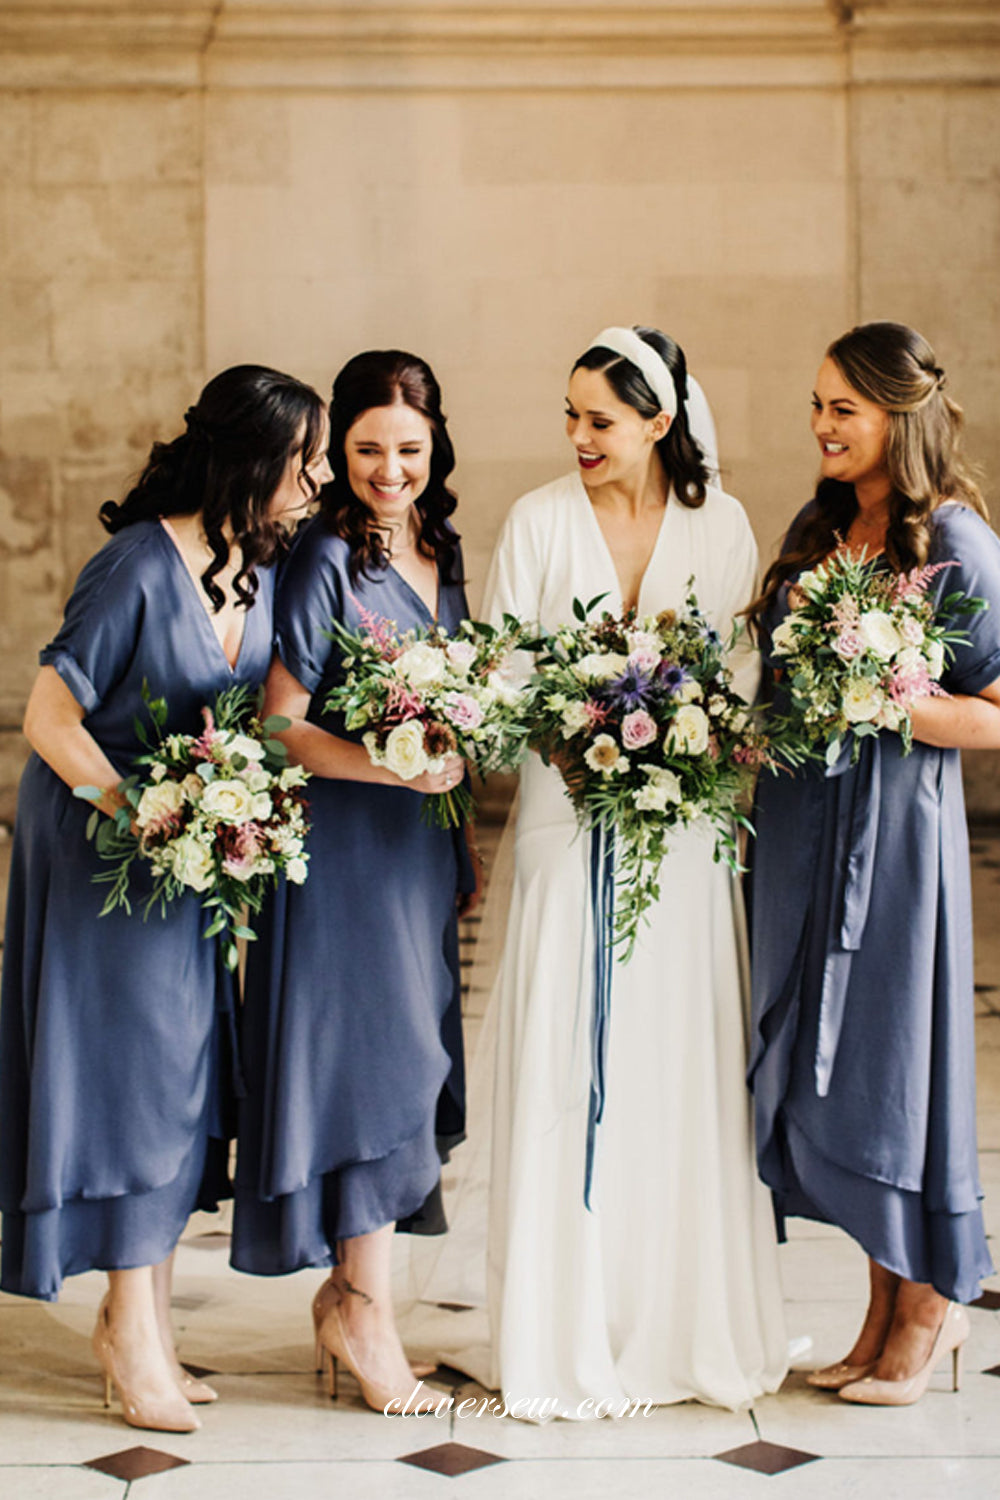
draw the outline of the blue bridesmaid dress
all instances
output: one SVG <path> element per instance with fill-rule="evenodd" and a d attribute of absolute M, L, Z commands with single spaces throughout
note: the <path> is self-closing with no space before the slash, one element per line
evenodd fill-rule
<path fill-rule="evenodd" d="M 970 1302 L 992 1267 L 983 1227 L 976 1149 L 973 972 L 969 856 L 959 751 L 916 743 L 904 758 L 899 737 L 886 733 L 864 740 L 855 766 L 845 754 L 829 774 L 814 766 L 793 774 L 763 775 L 758 785 L 752 879 L 753 1039 L 749 1077 L 755 1100 L 759 1168 L 780 1212 L 838 1224 L 878 1263 L 957 1301 Z M 951 562 L 930 586 L 937 601 L 958 590 L 987 599 L 989 610 L 954 622 L 969 633 L 941 680 L 948 691 L 974 695 L 1000 676 L 1000 540 L 973 511 L 951 502 L 933 514 L 930 562 Z M 765 625 L 765 660 L 772 632 L 789 608 L 784 587 Z"/>
<path fill-rule="evenodd" d="M 190 1213 L 227 1191 L 225 1138 L 233 1112 L 232 986 L 218 958 L 218 942 L 202 940 L 206 920 L 194 893 L 144 921 L 136 908 L 99 917 L 107 888 L 91 882 L 103 865 L 84 836 L 90 808 L 34 753 L 21 779 L 11 870 L 0 1016 L 0 1209 L 3 1213 L 1 1287 L 10 1292 L 54 1300 L 66 1275 L 160 1263 L 172 1250 Z M 84 724 L 122 776 L 142 749 L 132 721 L 143 718 L 142 684 L 168 701 L 168 733 L 201 730 L 200 708 L 233 683 L 259 684 L 269 665 L 274 577 L 262 569 L 235 669 L 231 669 L 193 578 L 161 523 L 143 520 L 118 532 L 85 566 L 75 586 L 62 627 L 39 660 L 54 667 L 84 710 Z M 141 869 L 132 882 L 138 903 L 143 891 Z"/>
<path fill-rule="evenodd" d="M 302 886 L 279 885 L 259 924 L 260 938 L 249 950 L 241 1045 L 248 1093 L 241 1104 L 232 1261 L 239 1270 L 277 1275 L 306 1266 L 334 1264 L 337 1242 L 391 1224 L 427 1234 L 445 1228 L 438 1195 L 441 1159 L 464 1132 L 464 1082 L 461 1032 L 456 893 L 469 887 L 464 834 L 428 826 L 421 818 L 424 797 L 406 788 L 314 777 L 307 789 L 311 812 L 309 880 Z M 322 705 L 331 687 L 342 680 L 342 656 L 327 635 L 333 617 L 357 630 L 362 607 L 405 630 L 434 623 L 423 601 L 391 566 L 350 581 L 347 546 L 318 515 L 301 530 L 279 580 L 276 602 L 276 647 L 285 666 L 311 694 L 308 720 L 348 739 L 341 716 L 325 714 Z M 467 612 L 463 587 L 440 582 L 437 623 L 452 632 Z"/>

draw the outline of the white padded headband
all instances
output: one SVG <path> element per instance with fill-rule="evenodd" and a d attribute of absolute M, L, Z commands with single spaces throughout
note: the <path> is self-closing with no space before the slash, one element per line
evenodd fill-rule
<path fill-rule="evenodd" d="M 677 396 L 671 372 L 659 354 L 630 328 L 617 326 L 604 329 L 587 348 L 606 348 L 626 359 L 638 368 L 659 402 L 662 411 L 671 417 L 675 416 L 677 411 Z"/>

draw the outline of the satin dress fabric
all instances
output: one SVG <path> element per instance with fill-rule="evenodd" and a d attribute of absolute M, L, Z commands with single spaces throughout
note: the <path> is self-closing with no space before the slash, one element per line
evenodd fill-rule
<path fill-rule="evenodd" d="M 232 1258 L 236 1268 L 258 1274 L 282 1274 L 305 1266 L 335 1264 L 337 1241 L 370 1232 L 388 1223 L 430 1234 L 446 1228 L 438 1194 L 442 1157 L 464 1134 L 464 1087 L 456 901 L 470 874 L 464 832 L 432 827 L 423 815 L 425 797 L 407 788 L 315 777 L 310 782 L 309 878 L 303 886 L 280 885 L 261 917 L 258 939 L 249 954 L 241 1041 L 249 1092 L 241 1108 Z M 435 618 L 422 599 L 391 566 L 350 579 L 348 546 L 317 516 L 301 530 L 280 578 L 276 606 L 276 649 L 287 670 L 311 693 L 307 719 L 341 737 L 360 739 L 322 706 L 331 688 L 343 679 L 342 655 L 327 635 L 332 618 L 358 630 L 365 610 L 403 630 L 430 628 Z M 451 633 L 467 613 L 462 584 L 440 581 L 436 622 Z"/>
<path fill-rule="evenodd" d="M 968 1303 L 992 1268 L 983 1228 L 976 1147 L 973 964 L 969 853 L 959 751 L 915 743 L 907 756 L 897 735 L 863 739 L 856 764 L 846 752 L 829 772 L 813 766 L 758 781 L 752 863 L 753 1047 L 749 1076 L 754 1094 L 760 1173 L 774 1192 L 778 1213 L 834 1223 L 851 1235 L 874 1260 L 914 1282 L 932 1283 L 943 1296 Z M 1000 540 L 972 510 L 952 502 L 934 512 L 929 562 L 951 564 L 934 578 L 930 591 L 937 602 L 956 591 L 988 600 L 987 611 L 954 619 L 968 634 L 941 679 L 948 692 L 974 694 L 1000 677 Z M 765 623 L 764 648 L 769 671 L 781 665 L 770 653 L 771 634 L 789 610 L 785 587 Z M 791 538 L 811 511 L 809 506 L 792 525 Z"/>
<path fill-rule="evenodd" d="M 129 887 L 134 909 L 99 916 L 108 889 L 92 877 L 108 869 L 84 834 L 91 809 L 34 753 L 22 775 L 13 845 L 0 1008 L 0 1208 L 3 1212 L 2 1287 L 7 1291 L 54 1300 L 66 1274 L 157 1264 L 171 1252 L 195 1206 L 211 1207 L 228 1188 L 225 1138 L 233 1133 L 236 1086 L 232 982 L 220 963 L 218 942 L 201 937 L 208 921 L 194 892 L 144 921 L 140 910 L 149 881 L 138 861 Z M 193 577 L 162 523 L 134 523 L 111 538 L 83 569 L 70 598 L 62 627 L 39 659 L 56 670 L 84 711 L 83 723 L 123 777 L 143 750 L 134 721 L 153 729 L 142 703 L 142 685 L 168 702 L 167 732 L 201 732 L 201 708 L 236 682 L 256 688 L 266 673 L 271 647 L 273 577 L 262 569 L 235 668 L 230 667 Z"/>

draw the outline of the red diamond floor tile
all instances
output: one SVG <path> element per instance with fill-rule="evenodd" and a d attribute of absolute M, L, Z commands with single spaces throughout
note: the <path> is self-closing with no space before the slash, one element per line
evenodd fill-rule
<path fill-rule="evenodd" d="M 995 1310 L 1000 1309 L 1000 1292 L 989 1290 L 985 1290 L 981 1296 L 969 1305 L 973 1307 L 988 1310 Z"/>
<path fill-rule="evenodd" d="M 501 1456 L 454 1442 L 449 1442 L 401 1457 L 398 1461 L 449 1477 L 456 1477 L 479 1468 L 507 1461 Z"/>
<path fill-rule="evenodd" d="M 113 1477 L 129 1482 L 188 1465 L 190 1461 L 155 1449 L 138 1446 L 86 1462 L 83 1466 L 105 1473 Z"/>

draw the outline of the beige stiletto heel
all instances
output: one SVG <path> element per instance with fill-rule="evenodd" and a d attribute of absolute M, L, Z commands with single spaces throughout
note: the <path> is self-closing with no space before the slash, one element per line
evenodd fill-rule
<path fill-rule="evenodd" d="M 909 1378 L 900 1380 L 877 1379 L 869 1376 L 841 1389 L 839 1397 L 852 1403 L 886 1406 L 898 1406 L 914 1404 L 924 1394 L 934 1371 L 948 1353 L 952 1355 L 953 1390 L 958 1391 L 960 1386 L 962 1347 L 970 1332 L 969 1316 L 964 1306 L 949 1302 L 929 1356 L 924 1365 Z"/>
<path fill-rule="evenodd" d="M 117 1366 L 114 1347 L 111 1340 L 108 1319 L 107 1298 L 100 1307 L 92 1339 L 93 1352 L 104 1376 L 104 1407 L 110 1408 L 113 1387 L 117 1390 L 124 1419 L 128 1425 L 145 1429 L 170 1432 L 190 1432 L 200 1428 L 201 1423 L 188 1402 L 178 1391 L 176 1407 L 173 1403 L 158 1406 L 145 1401 L 127 1387 Z"/>
<path fill-rule="evenodd" d="M 326 1372 L 329 1354 L 320 1337 L 320 1329 L 330 1309 L 340 1302 L 341 1291 L 334 1279 L 329 1279 L 320 1286 L 314 1297 L 311 1308 L 314 1331 L 314 1364 L 316 1373 L 321 1375 Z M 416 1380 L 420 1380 L 432 1375 L 438 1367 L 436 1363 L 409 1360 L 410 1367 Z"/>
<path fill-rule="evenodd" d="M 429 1394 L 425 1399 L 420 1396 L 420 1382 L 414 1389 L 398 1390 L 370 1381 L 362 1372 L 347 1338 L 341 1318 L 339 1305 L 335 1303 L 328 1311 L 319 1330 L 319 1340 L 330 1361 L 329 1388 L 331 1399 L 338 1399 L 338 1366 L 342 1362 L 357 1381 L 366 1404 L 373 1410 L 392 1415 L 385 1409 L 392 1403 L 400 1412 L 404 1406 L 414 1415 L 426 1414 L 434 1410 L 436 1402 Z"/>

